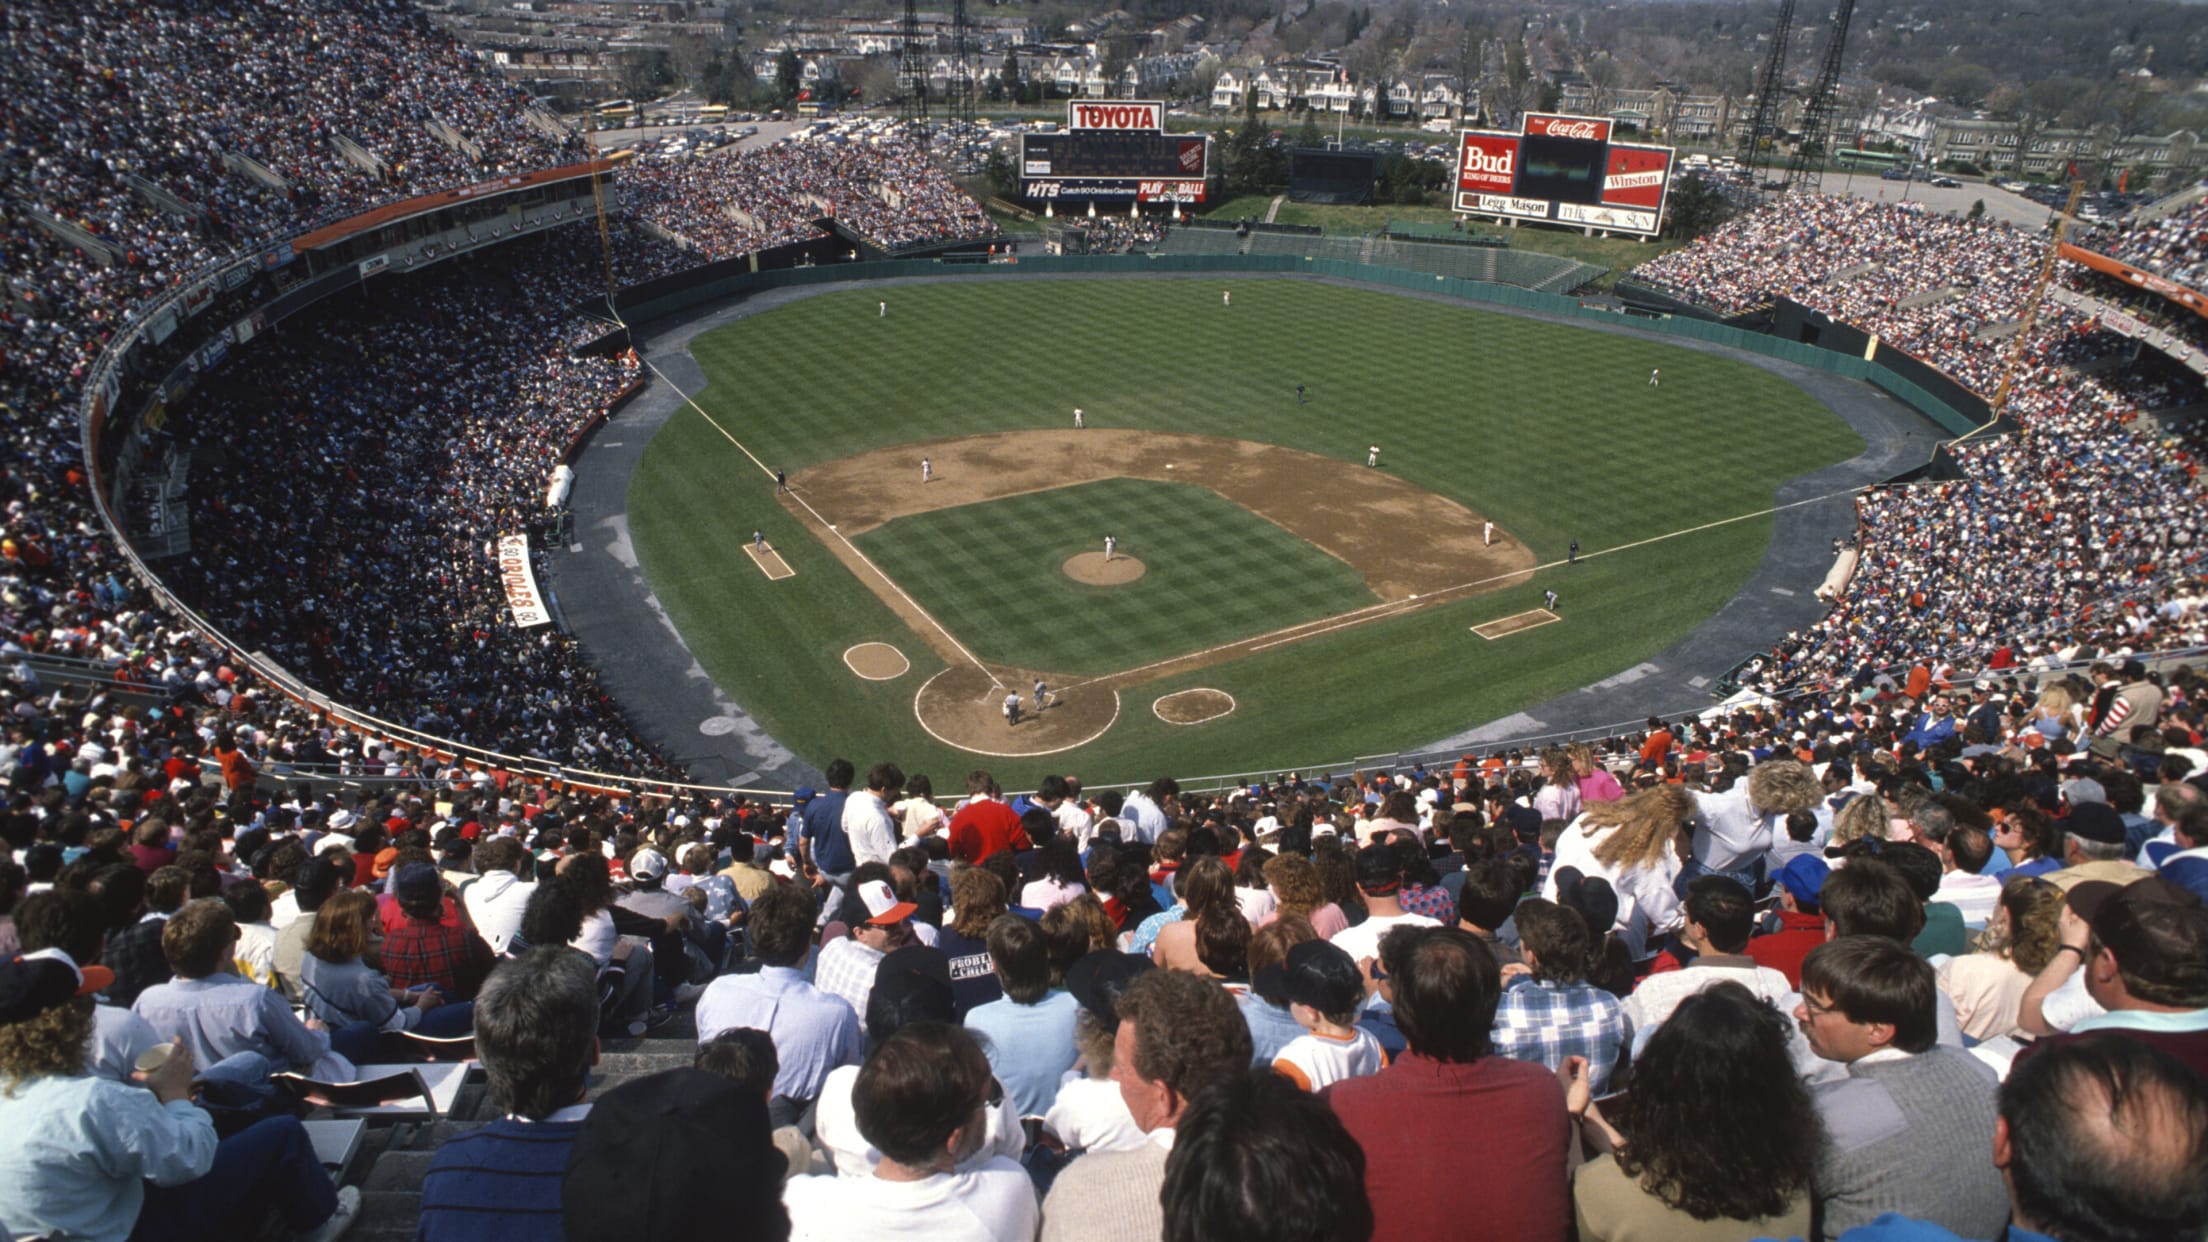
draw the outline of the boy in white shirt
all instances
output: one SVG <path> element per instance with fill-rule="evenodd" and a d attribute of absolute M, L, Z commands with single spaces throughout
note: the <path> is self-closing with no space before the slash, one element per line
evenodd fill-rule
<path fill-rule="evenodd" d="M 1306 1091 L 1316 1091 L 1341 1080 L 1377 1072 L 1388 1064 L 1386 1054 L 1374 1037 L 1356 1025 L 1356 1017 L 1365 995 L 1362 976 L 1347 952 L 1326 941 L 1309 941 L 1293 945 L 1281 965 L 1265 968 L 1259 990 L 1289 997 L 1291 1014 L 1307 1033 L 1288 1042 L 1278 1055 L 1272 1067 Z"/>

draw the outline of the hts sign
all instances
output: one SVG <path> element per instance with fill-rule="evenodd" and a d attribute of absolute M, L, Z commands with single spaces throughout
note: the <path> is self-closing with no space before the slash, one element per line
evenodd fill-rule
<path fill-rule="evenodd" d="M 1068 102 L 1068 130 L 1141 131 L 1163 131 L 1164 104 L 1157 101 L 1110 101 L 1077 100 Z"/>

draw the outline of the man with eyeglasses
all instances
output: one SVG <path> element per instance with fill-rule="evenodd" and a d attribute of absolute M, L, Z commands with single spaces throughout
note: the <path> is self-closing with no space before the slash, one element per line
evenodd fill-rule
<path fill-rule="evenodd" d="M 1929 749 L 1957 734 L 1958 724 L 1952 713 L 1952 702 L 1945 691 L 1933 695 L 1926 711 L 1921 713 L 1914 725 L 1904 737 L 1905 741 L 1920 749 Z"/>
<path fill-rule="evenodd" d="M 1937 1044 L 1936 979 L 1932 966 L 1900 942 L 1881 936 L 1844 936 L 1812 950 L 1802 962 L 1802 998 L 1793 1013 L 1805 1038 L 1817 1056 L 1847 1064 L 1847 1078 L 1812 1089 L 1828 1137 L 1811 1179 L 1823 1237 L 1832 1238 L 1889 1212 L 1934 1222 L 1970 1239 L 1996 1236 L 2004 1225 L 2010 1205 L 2002 1179 L 1983 1154 L 1996 1117 L 1995 1074 L 1969 1053 Z"/>

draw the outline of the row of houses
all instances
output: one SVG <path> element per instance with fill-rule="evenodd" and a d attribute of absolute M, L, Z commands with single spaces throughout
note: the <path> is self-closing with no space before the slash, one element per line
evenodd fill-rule
<path fill-rule="evenodd" d="M 1381 119 L 1426 121 L 1476 115 L 1479 108 L 1477 87 L 1468 85 L 1460 90 L 1456 76 L 1435 72 L 1365 83 L 1352 82 L 1344 69 L 1327 62 L 1297 61 L 1259 67 L 1221 69 L 1214 83 L 1210 101 L 1213 110 L 1240 112 L 1252 96 L 1259 111 L 1303 108 L 1329 114 L 1343 113 Z"/>
<path fill-rule="evenodd" d="M 2164 135 L 2122 135 L 2111 126 L 2090 129 L 2045 127 L 2019 121 L 1952 115 L 1930 100 L 1874 108 L 1864 117 L 1860 129 L 1867 140 L 1892 142 L 1921 161 L 1934 164 L 1967 163 L 1989 172 L 2005 172 L 2051 178 L 2069 175 L 2070 170 L 2128 169 L 2149 181 L 2174 182 L 2196 178 L 2208 163 L 2208 151 L 2195 131 L 2181 129 Z"/>

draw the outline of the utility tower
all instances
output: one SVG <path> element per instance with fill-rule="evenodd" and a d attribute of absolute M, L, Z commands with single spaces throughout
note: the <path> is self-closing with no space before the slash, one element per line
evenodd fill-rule
<path fill-rule="evenodd" d="M 972 62 L 977 45 L 965 0 L 954 0 L 952 25 L 951 70 L 947 86 L 946 113 L 952 121 L 970 123 L 974 120 L 976 85 Z"/>
<path fill-rule="evenodd" d="M 900 117 L 925 127 L 929 117 L 927 48 L 922 45 L 916 0 L 905 0 L 897 69 L 897 87 L 900 93 Z"/>
<path fill-rule="evenodd" d="M 1839 107 L 1837 85 L 1855 0 L 1838 0 L 1834 20 L 1818 75 L 1810 89 L 1799 142 L 1787 169 L 1786 179 L 1790 189 L 1806 192 L 1819 192 L 1824 166 L 1834 151 L 1833 123 Z"/>
<path fill-rule="evenodd" d="M 1775 147 L 1779 108 L 1779 98 L 1784 86 L 1784 72 L 1794 18 L 1796 0 L 1782 0 L 1769 54 L 1757 82 L 1755 95 L 1756 107 L 1743 138 L 1740 162 L 1752 185 L 1760 186 L 1762 178 L 1758 175 L 1769 163 L 1764 144 L 1769 142 Z"/>

